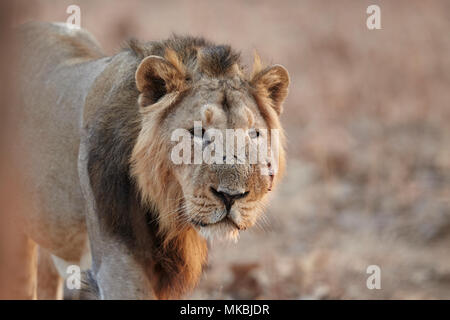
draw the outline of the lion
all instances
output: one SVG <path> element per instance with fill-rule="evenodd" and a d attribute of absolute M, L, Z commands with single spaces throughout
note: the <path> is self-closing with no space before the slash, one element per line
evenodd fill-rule
<path fill-rule="evenodd" d="M 106 56 L 97 42 L 87 31 L 59 23 L 30 22 L 20 27 L 20 73 L 22 121 L 21 142 L 26 180 L 25 187 L 34 209 L 26 215 L 26 233 L 39 247 L 39 261 L 37 281 L 37 299 L 62 298 L 62 279 L 68 276 L 68 267 L 74 265 L 83 268 L 81 298 L 110 299 L 176 299 L 191 291 L 198 282 L 207 261 L 208 237 L 235 239 L 240 232 L 254 225 L 267 204 L 269 191 L 277 185 L 282 176 L 285 164 L 284 137 L 279 117 L 288 92 L 289 78 L 287 70 L 280 65 L 263 66 L 256 53 L 252 72 L 246 72 L 239 54 L 227 45 L 217 45 L 202 38 L 175 35 L 166 40 L 143 43 L 132 39 L 114 56 Z M 259 129 L 280 130 L 281 147 L 278 153 L 278 170 L 268 175 L 261 174 L 261 166 L 272 164 L 251 164 L 247 162 L 236 164 L 174 164 L 169 155 L 176 142 L 171 139 L 171 132 L 179 127 L 192 132 L 194 121 L 200 121 L 204 128 L 253 130 L 257 133 L 245 143 L 259 136 Z"/>

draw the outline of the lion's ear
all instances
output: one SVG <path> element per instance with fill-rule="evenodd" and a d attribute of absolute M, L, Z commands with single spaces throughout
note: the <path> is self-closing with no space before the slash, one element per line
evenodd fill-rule
<path fill-rule="evenodd" d="M 282 113 L 282 104 L 286 97 L 288 93 L 289 79 L 289 75 L 287 70 L 283 66 L 279 65 L 274 65 L 274 66 L 266 68 L 254 74 L 251 80 L 251 84 L 255 90 L 255 94 L 264 99 L 269 101 L 272 107 L 274 108 L 278 115 Z"/>
<path fill-rule="evenodd" d="M 181 64 L 174 64 L 159 56 L 147 56 L 140 64 L 137 69 L 135 76 L 136 84 L 137 88 L 141 94 L 139 100 L 140 105 L 144 107 L 156 103 L 161 98 L 168 93 L 182 90 L 185 84 L 185 76 L 184 71 L 181 67 Z"/>

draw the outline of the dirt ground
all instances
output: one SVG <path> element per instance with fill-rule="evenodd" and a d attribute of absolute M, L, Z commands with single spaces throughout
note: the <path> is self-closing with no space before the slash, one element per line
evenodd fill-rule
<path fill-rule="evenodd" d="M 38 0 L 26 5 L 18 20 L 67 21 L 67 5 L 78 4 L 81 9 L 81 25 L 93 33 L 109 54 L 117 51 L 124 40 L 132 36 L 145 40 L 166 38 L 172 33 L 202 35 L 217 42 L 228 43 L 242 51 L 243 60 L 250 65 L 253 50 L 257 49 L 265 62 L 283 64 L 289 70 L 292 84 L 282 118 L 288 137 L 288 166 L 284 182 L 273 196 L 271 204 L 259 226 L 244 233 L 237 244 L 211 243 L 210 262 L 198 288 L 187 298 L 202 299 L 379 299 L 450 298 L 450 1 L 297 1 L 179 1 L 163 2 L 141 1 L 63 1 Z M 382 30 L 368 30 L 366 26 L 366 7 L 377 3 L 381 9 Z M 366 286 L 368 265 L 378 265 L 381 271 L 381 290 L 369 290 Z"/>

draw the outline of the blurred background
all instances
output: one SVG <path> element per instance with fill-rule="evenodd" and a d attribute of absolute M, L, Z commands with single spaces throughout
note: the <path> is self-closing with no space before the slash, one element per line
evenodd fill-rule
<path fill-rule="evenodd" d="M 37 0 L 20 3 L 20 9 L 8 11 L 7 17 L 16 25 L 29 20 L 57 21 L 65 22 L 69 16 L 65 11 L 72 3 L 81 7 L 81 26 L 91 32 L 110 55 L 118 52 L 122 43 L 131 36 L 146 41 L 164 39 L 174 33 L 204 36 L 218 43 L 228 43 L 241 51 L 245 64 L 251 65 L 253 50 L 257 50 L 267 64 L 275 63 L 284 65 L 290 71 L 291 85 L 282 118 L 288 137 L 288 166 L 284 182 L 273 196 L 271 204 L 259 226 L 242 234 L 239 244 L 214 243 L 210 252 L 210 262 L 198 288 L 187 299 L 381 299 L 450 298 L 450 1 L 354 1 L 310 0 L 271 1 L 265 0 L 229 1 L 93 1 Z M 381 30 L 368 30 L 366 7 L 375 3 L 381 7 Z M 368 265 L 378 265 L 381 270 L 381 290 L 369 290 L 366 285 Z M 2 95 L 2 114 L 10 106 Z M 14 192 L 7 180 L 1 179 L 10 192 Z M 7 196 L 8 201 L 22 202 Z"/>

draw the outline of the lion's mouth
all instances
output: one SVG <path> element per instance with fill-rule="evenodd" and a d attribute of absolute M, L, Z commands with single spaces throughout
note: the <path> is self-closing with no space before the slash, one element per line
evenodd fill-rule
<path fill-rule="evenodd" d="M 239 230 L 241 230 L 241 229 L 237 223 L 228 215 L 225 215 L 223 218 L 217 221 L 212 223 L 208 223 L 201 221 L 193 219 L 191 219 L 191 222 L 195 225 L 201 227 L 206 227 L 220 224 L 221 223 L 227 223 L 232 225 Z"/>

